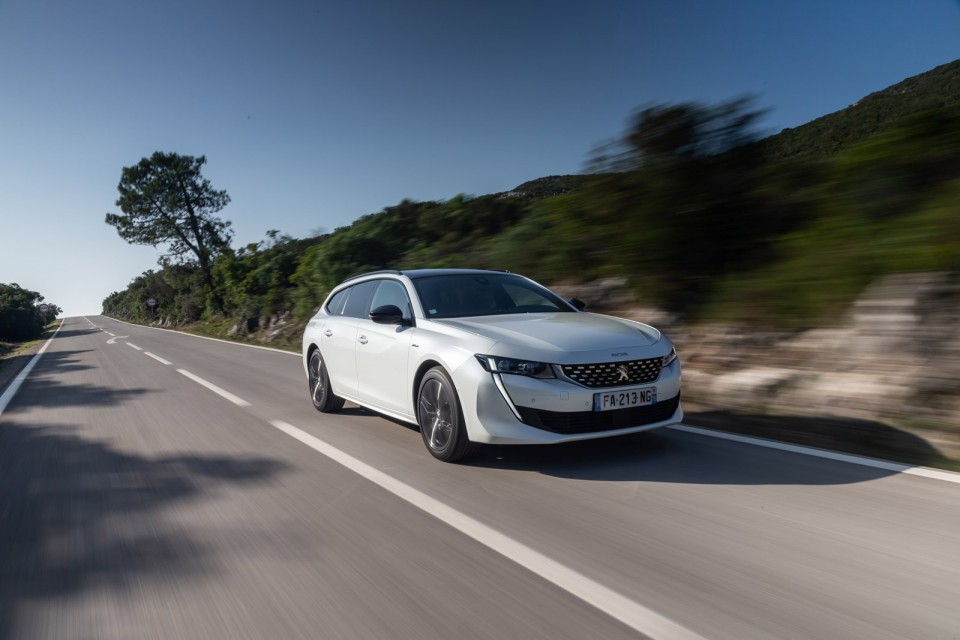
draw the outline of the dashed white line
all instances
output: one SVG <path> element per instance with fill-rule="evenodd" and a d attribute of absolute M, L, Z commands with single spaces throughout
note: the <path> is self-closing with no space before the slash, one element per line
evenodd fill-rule
<path fill-rule="evenodd" d="M 127 345 L 133 348 L 138 351 L 142 351 L 144 350 L 140 347 L 132 343 L 129 343 L 128 341 Z"/>
<path fill-rule="evenodd" d="M 960 473 L 919 466 L 914 466 L 877 459 L 775 441 L 684 425 L 674 425 L 666 428 L 674 430 L 751 445 L 765 447 L 794 453 L 880 469 L 905 474 L 918 476 L 960 484 Z"/>
<path fill-rule="evenodd" d="M 148 351 L 144 351 L 144 355 L 145 355 L 165 365 L 172 365 L 172 363 Z"/>
<path fill-rule="evenodd" d="M 184 369 L 177 369 L 178 372 L 235 404 L 241 407 L 247 407 L 252 406 L 248 402 L 208 381 Z"/>
<path fill-rule="evenodd" d="M 110 337 L 114 337 L 116 335 L 108 331 L 105 331 L 106 334 L 112 336 Z"/>
<path fill-rule="evenodd" d="M 285 354 L 300 357 L 303 355 L 298 351 L 292 351 L 257 345 L 199 335 L 178 330 L 147 326 L 128 322 L 106 316 L 112 320 L 125 324 L 151 330 L 161 331 L 173 334 L 212 341 L 244 347 Z"/>
<path fill-rule="evenodd" d="M 390 476 L 319 439 L 285 422 L 270 421 L 274 427 L 459 531 L 469 537 L 637 631 L 654 639 L 703 640 L 703 637 L 621 594 L 519 542 L 471 517 Z"/>

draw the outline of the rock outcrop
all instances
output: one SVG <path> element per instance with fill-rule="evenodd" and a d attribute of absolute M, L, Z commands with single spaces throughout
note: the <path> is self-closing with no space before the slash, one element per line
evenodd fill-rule
<path fill-rule="evenodd" d="M 885 277 L 866 290 L 835 327 L 809 330 L 798 334 L 757 331 L 734 327 L 704 326 L 678 331 L 674 337 L 684 362 L 684 393 L 690 400 L 705 407 L 812 416 L 818 415 L 873 420 L 896 425 L 923 424 L 960 427 L 960 308 L 957 288 L 946 274 L 903 274 Z"/>

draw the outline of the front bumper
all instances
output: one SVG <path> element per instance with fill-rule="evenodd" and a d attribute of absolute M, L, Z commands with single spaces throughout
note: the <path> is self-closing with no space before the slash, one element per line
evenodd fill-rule
<path fill-rule="evenodd" d="M 499 444 L 545 444 L 614 436 L 638 432 L 679 423 L 684 418 L 680 401 L 680 364 L 676 361 L 663 369 L 658 379 L 648 384 L 628 386 L 621 389 L 657 387 L 657 402 L 653 405 L 598 412 L 593 411 L 594 393 L 615 391 L 621 388 L 586 388 L 564 379 L 541 379 L 518 375 L 488 373 L 479 368 L 480 374 L 468 362 L 456 372 L 473 380 L 456 381 L 458 389 L 476 389 L 476 393 L 460 393 L 469 438 L 476 442 Z"/>

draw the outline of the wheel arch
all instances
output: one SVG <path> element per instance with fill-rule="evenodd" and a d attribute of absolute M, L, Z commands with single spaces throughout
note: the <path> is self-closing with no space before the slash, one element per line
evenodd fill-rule
<path fill-rule="evenodd" d="M 446 372 L 446 367 L 437 360 L 430 358 L 421 363 L 418 367 L 412 381 L 410 396 L 411 406 L 414 412 L 413 415 L 416 416 L 417 398 L 421 382 L 426 373 L 434 367 L 442 367 Z M 449 375 L 449 371 L 446 373 Z"/>
<path fill-rule="evenodd" d="M 303 364 L 305 372 L 309 375 L 309 363 L 312 356 L 315 351 L 319 350 L 319 346 L 315 342 L 311 342 L 307 348 L 303 360 Z"/>

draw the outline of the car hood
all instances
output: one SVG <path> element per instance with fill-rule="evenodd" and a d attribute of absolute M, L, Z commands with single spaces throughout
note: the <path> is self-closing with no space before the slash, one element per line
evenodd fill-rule
<path fill-rule="evenodd" d="M 586 353 L 594 352 L 599 361 L 629 359 L 650 356 L 649 348 L 661 339 L 660 331 L 650 326 L 618 318 L 590 313 L 559 312 L 499 315 L 437 320 L 433 322 L 498 341 L 491 355 L 510 355 L 514 357 L 537 359 L 558 363 L 568 360 L 581 360 Z"/>

